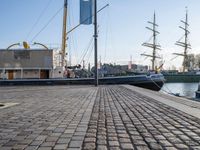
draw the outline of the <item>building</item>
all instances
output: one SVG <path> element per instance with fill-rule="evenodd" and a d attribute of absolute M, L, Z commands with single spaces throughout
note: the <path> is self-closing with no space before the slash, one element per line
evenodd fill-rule
<path fill-rule="evenodd" d="M 0 78 L 3 79 L 47 79 L 52 77 L 53 75 L 53 50 L 37 49 L 11 49 L 7 50 L 3 49 L 1 50 L 0 51 Z"/>

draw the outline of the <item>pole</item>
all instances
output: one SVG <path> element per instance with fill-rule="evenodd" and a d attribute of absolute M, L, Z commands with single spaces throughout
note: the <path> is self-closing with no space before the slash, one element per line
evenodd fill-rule
<path fill-rule="evenodd" d="M 97 42 L 98 33 L 97 32 L 97 0 L 94 0 L 94 49 L 95 47 L 94 52 L 94 58 L 95 70 L 95 74 L 94 72 L 95 79 L 94 77 L 95 81 L 94 82 L 95 86 L 98 86 L 98 57 L 97 59 L 98 55 L 97 50 L 98 49 Z"/>
<path fill-rule="evenodd" d="M 68 0 L 64 0 L 64 4 L 63 19 L 63 24 L 62 39 L 62 61 L 61 59 L 62 63 L 62 67 L 65 67 L 66 63 L 65 65 L 66 51 L 66 46 L 67 32 L 66 34 L 67 28 L 67 10 Z"/>

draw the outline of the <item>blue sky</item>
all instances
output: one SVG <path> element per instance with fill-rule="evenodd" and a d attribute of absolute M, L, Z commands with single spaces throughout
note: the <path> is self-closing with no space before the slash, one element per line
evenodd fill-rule
<path fill-rule="evenodd" d="M 164 59 L 166 63 L 165 66 L 166 68 L 173 65 L 179 67 L 181 66 L 182 61 L 181 57 L 173 61 L 169 60 L 174 57 L 170 53 L 177 52 L 182 52 L 182 49 L 173 44 L 183 35 L 183 31 L 177 27 L 181 25 L 180 20 L 185 18 L 185 7 L 188 6 L 190 29 L 191 33 L 190 37 L 190 41 L 193 49 L 189 53 L 200 53 L 200 41 L 199 37 L 200 33 L 199 26 L 200 28 L 200 1 L 196 0 L 118 0 L 98 0 L 98 7 L 100 8 L 109 2 L 110 6 L 103 11 L 98 15 L 99 25 L 99 57 L 104 62 L 112 62 L 127 64 L 132 54 L 133 63 L 150 64 L 150 61 L 140 56 L 141 53 L 151 53 L 151 50 L 141 46 L 141 44 L 149 39 L 152 33 L 144 28 L 148 25 L 147 21 L 151 21 L 153 18 L 153 12 L 156 11 L 157 21 L 159 25 L 158 31 L 159 30 L 161 34 L 157 38 L 163 49 L 159 53 Z M 20 42 L 25 40 L 29 42 L 39 42 L 56 47 L 60 46 L 61 42 L 62 24 L 62 11 L 60 11 L 48 26 L 32 41 L 33 38 L 49 20 L 63 5 L 63 0 L 0 0 L 0 16 L 1 20 L 0 37 L 0 48 L 5 48 L 13 43 Z M 82 26 L 69 35 L 68 47 L 73 63 L 75 64 L 80 62 L 83 55 L 88 46 L 93 33 L 93 26 Z M 79 0 L 69 0 L 68 30 L 79 23 Z M 93 51 L 89 50 L 85 57 L 86 62 L 93 62 Z M 36 25 L 32 28 L 36 21 L 45 8 L 45 11 Z"/>

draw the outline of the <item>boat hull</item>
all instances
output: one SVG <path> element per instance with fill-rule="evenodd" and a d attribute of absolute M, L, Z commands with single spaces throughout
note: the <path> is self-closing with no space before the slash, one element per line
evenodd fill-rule
<path fill-rule="evenodd" d="M 167 83 L 186 83 L 199 82 L 200 80 L 200 75 L 198 74 L 164 74 L 164 76 L 166 80 Z"/>
<path fill-rule="evenodd" d="M 156 81 L 154 82 L 149 82 L 137 84 L 132 84 L 135 86 L 141 87 L 142 88 L 149 89 L 155 91 L 160 91 L 164 84 L 164 82 L 162 81 Z"/>
<path fill-rule="evenodd" d="M 100 78 L 99 80 L 99 84 L 102 85 L 122 84 L 127 84 L 136 86 L 152 90 L 157 91 L 159 91 L 162 87 L 164 83 L 164 78 L 160 76 L 158 77 L 149 77 L 145 75 L 137 75 L 139 76 L 134 76 L 116 77 L 112 77 Z M 94 79 L 92 78 L 82 78 L 66 79 L 60 78 L 62 79 L 31 79 L 5 80 L 0 80 L 0 86 L 13 85 L 90 85 L 94 84 Z"/>

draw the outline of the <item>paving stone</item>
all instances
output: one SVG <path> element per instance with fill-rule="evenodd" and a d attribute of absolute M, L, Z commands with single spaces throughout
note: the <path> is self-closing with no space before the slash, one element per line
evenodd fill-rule
<path fill-rule="evenodd" d="M 52 136 L 54 137 L 49 136 L 51 137 L 47 137 L 45 141 L 48 142 L 56 142 L 59 138 L 60 137 Z"/>
<path fill-rule="evenodd" d="M 118 139 L 117 135 L 116 137 L 108 137 L 108 140 L 111 141 L 117 141 Z M 106 139 L 106 138 L 105 137 L 105 139 Z"/>
<path fill-rule="evenodd" d="M 200 136 L 193 136 L 192 138 L 197 141 L 200 141 Z"/>
<path fill-rule="evenodd" d="M 132 144 L 130 143 L 122 143 L 120 144 L 122 149 L 134 149 Z"/>
<path fill-rule="evenodd" d="M 79 148 L 67 148 L 67 150 L 82 150 Z"/>
<path fill-rule="evenodd" d="M 133 143 L 134 145 L 139 146 L 146 146 L 147 145 L 145 141 L 141 140 L 134 140 Z"/>
<path fill-rule="evenodd" d="M 45 142 L 40 145 L 42 147 L 53 147 L 55 144 L 55 142 Z"/>
<path fill-rule="evenodd" d="M 199 149 L 200 143 L 200 120 L 176 109 L 150 98 L 122 86 L 115 85 L 100 86 L 96 88 L 88 86 L 67 86 L 59 87 L 55 86 L 39 87 L 22 87 L 14 88 L 6 87 L 10 92 L 8 95 L 0 90 L 0 101 L 5 100 L 9 102 L 14 102 L 20 104 L 8 109 L 0 110 L 0 150 L 17 148 L 21 149 L 30 150 L 35 148 L 40 150 L 51 149 L 135 149 L 164 149 L 168 150 L 179 149 Z"/>
<path fill-rule="evenodd" d="M 178 144 L 183 143 L 182 140 L 176 137 L 171 137 L 173 138 L 168 138 L 169 141 L 174 144 Z"/>
<path fill-rule="evenodd" d="M 63 134 L 59 137 L 64 138 L 72 138 L 73 134 Z"/>
<path fill-rule="evenodd" d="M 128 138 L 119 138 L 119 142 L 122 143 L 131 143 L 131 140 Z"/>
<path fill-rule="evenodd" d="M 120 147 L 109 147 L 110 150 L 121 150 Z"/>
<path fill-rule="evenodd" d="M 97 145 L 107 145 L 107 141 L 105 140 L 97 140 Z"/>
<path fill-rule="evenodd" d="M 74 136 L 85 136 L 86 133 L 84 132 L 76 132 L 75 131 Z"/>
<path fill-rule="evenodd" d="M 85 142 L 91 143 L 95 143 L 96 142 L 96 138 L 85 138 L 84 141 Z"/>
<path fill-rule="evenodd" d="M 161 144 L 160 146 L 158 143 L 149 143 L 150 149 L 157 150 L 162 150 Z"/>
<path fill-rule="evenodd" d="M 172 130 L 172 133 L 178 135 L 183 135 L 185 134 L 181 131 L 176 130 Z"/>
<path fill-rule="evenodd" d="M 200 150 L 200 146 L 193 146 L 192 149 L 195 150 Z"/>
<path fill-rule="evenodd" d="M 153 138 L 145 138 L 145 141 L 148 143 L 156 143 L 157 141 Z"/>
<path fill-rule="evenodd" d="M 69 144 L 69 148 L 81 148 L 83 141 L 71 141 Z"/>
<path fill-rule="evenodd" d="M 54 132 L 59 133 L 63 133 L 65 130 L 65 128 L 56 128 L 54 131 Z"/>
<path fill-rule="evenodd" d="M 36 150 L 52 150 L 52 147 L 40 147 Z"/>
<path fill-rule="evenodd" d="M 68 144 L 70 142 L 70 138 L 59 138 L 57 142 L 55 143 L 62 144 Z"/>
<path fill-rule="evenodd" d="M 63 150 L 67 149 L 67 146 L 69 145 L 65 144 L 56 144 L 54 148 L 52 149 L 57 150 Z"/>
<path fill-rule="evenodd" d="M 172 146 L 173 147 L 164 147 L 165 150 L 178 150 L 176 148 Z"/>
<path fill-rule="evenodd" d="M 108 141 L 110 147 L 114 147 L 119 146 L 119 142 L 117 141 Z"/>
<path fill-rule="evenodd" d="M 141 136 L 131 136 L 131 138 L 133 141 L 142 140 L 143 140 L 143 137 Z"/>
<path fill-rule="evenodd" d="M 38 148 L 38 146 L 29 146 L 24 149 L 26 150 L 37 150 Z"/>
<path fill-rule="evenodd" d="M 29 145 L 22 145 L 18 144 L 16 145 L 11 149 L 16 150 L 23 150 Z"/>
<path fill-rule="evenodd" d="M 165 140 L 167 139 L 163 136 L 161 135 L 157 135 L 153 137 L 157 140 Z"/>
<path fill-rule="evenodd" d="M 1 146 L 1 150 L 12 150 L 12 147 L 7 146 L 3 146 L 2 148 Z"/>
<path fill-rule="evenodd" d="M 187 148 L 189 147 L 184 144 L 175 144 L 175 146 L 179 149 L 189 149 Z"/>
<path fill-rule="evenodd" d="M 151 149 L 147 146 L 136 146 L 136 149 L 139 150 L 149 150 Z"/>
<path fill-rule="evenodd" d="M 43 141 L 48 137 L 46 135 L 42 135 L 38 136 L 35 140 L 39 141 Z"/>
<path fill-rule="evenodd" d="M 96 148 L 96 147 L 95 143 L 84 143 L 83 148 L 83 149 L 88 150 L 92 150 Z"/>
<path fill-rule="evenodd" d="M 159 143 L 164 147 L 171 147 L 172 145 L 169 141 L 165 140 L 159 140 Z"/>
<path fill-rule="evenodd" d="M 28 145 L 31 143 L 32 143 L 33 139 L 26 139 L 18 142 L 21 144 Z"/>
<path fill-rule="evenodd" d="M 103 145 L 102 147 L 102 145 L 98 145 L 97 148 L 97 150 L 107 150 L 107 147 Z"/>

